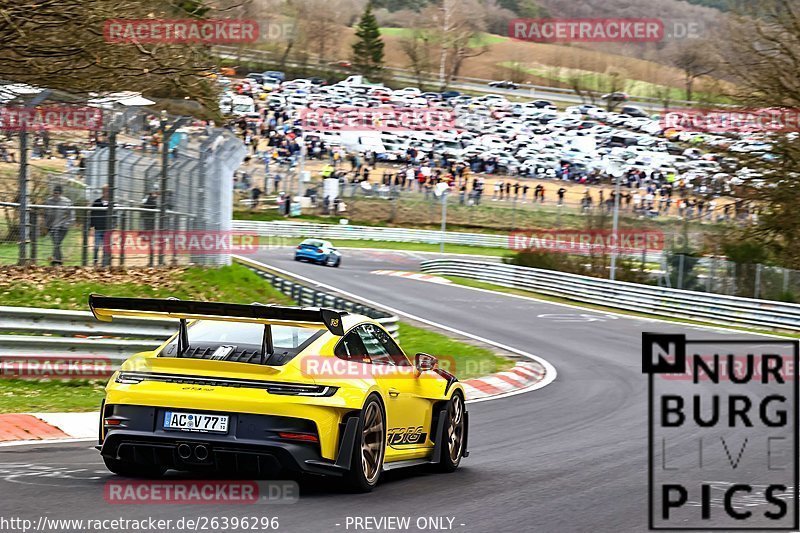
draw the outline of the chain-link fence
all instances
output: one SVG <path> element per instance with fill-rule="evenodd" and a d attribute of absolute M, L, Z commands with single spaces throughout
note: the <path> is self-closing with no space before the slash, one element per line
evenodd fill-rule
<path fill-rule="evenodd" d="M 162 113 L 155 115 L 139 106 L 127 107 L 109 99 L 89 105 L 70 96 L 34 88 L 21 92 L 0 84 L 0 93 L 13 95 L 1 103 L 6 112 L 0 115 L 0 258 L 0 263 L 96 265 L 107 266 L 139 264 L 158 265 L 179 263 L 228 264 L 237 237 L 231 234 L 233 177 L 245 156 L 245 147 L 230 131 Z M 83 131 L 48 123 L 47 109 L 66 108 L 96 110 L 103 118 Z M 7 118 L 21 115 L 22 111 L 36 117 L 35 123 L 15 124 Z"/>
<path fill-rule="evenodd" d="M 787 268 L 757 264 L 736 263 L 716 256 L 699 256 L 683 254 L 665 254 L 658 275 L 659 284 L 668 287 L 759 299 L 792 302 L 800 302 L 800 271 Z"/>

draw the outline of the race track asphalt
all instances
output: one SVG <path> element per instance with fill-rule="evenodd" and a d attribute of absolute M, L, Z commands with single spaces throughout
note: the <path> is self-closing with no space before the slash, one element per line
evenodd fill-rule
<path fill-rule="evenodd" d="M 558 379 L 541 390 L 469 406 L 471 418 L 470 456 L 454 474 L 433 474 L 423 470 L 392 472 L 372 494 L 343 494 L 327 486 L 308 486 L 296 504 L 269 507 L 174 505 L 144 506 L 107 504 L 103 498 L 104 483 L 114 477 L 106 472 L 91 442 L 0 448 L 0 516 L 79 518 L 217 516 L 279 516 L 281 531 L 316 533 L 345 530 L 347 516 L 454 516 L 454 530 L 469 532 L 624 532 L 647 530 L 647 381 L 641 370 L 641 332 L 646 331 L 685 333 L 694 338 L 737 337 L 723 331 L 614 315 L 453 286 L 371 273 L 378 269 L 417 270 L 421 254 L 381 251 L 346 251 L 341 269 L 291 261 L 292 249 L 272 249 L 251 258 L 332 285 L 399 310 L 542 356 L 557 368 Z"/>

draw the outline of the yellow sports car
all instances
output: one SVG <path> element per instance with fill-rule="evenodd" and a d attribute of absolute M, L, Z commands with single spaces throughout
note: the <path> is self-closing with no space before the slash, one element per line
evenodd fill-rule
<path fill-rule="evenodd" d="M 468 421 L 463 388 L 454 376 L 438 368 L 436 357 L 419 352 L 412 363 L 381 325 L 366 317 L 330 309 L 158 299 L 89 296 L 89 305 L 96 319 L 107 322 L 116 317 L 155 317 L 176 319 L 178 333 L 155 350 L 134 355 L 110 378 L 101 410 L 99 448 L 107 468 L 122 476 L 158 477 L 168 469 L 234 472 L 270 477 L 285 469 L 306 473 L 342 476 L 355 490 L 370 491 L 377 483 L 383 470 L 427 463 L 443 471 L 454 471 L 467 453 Z"/>

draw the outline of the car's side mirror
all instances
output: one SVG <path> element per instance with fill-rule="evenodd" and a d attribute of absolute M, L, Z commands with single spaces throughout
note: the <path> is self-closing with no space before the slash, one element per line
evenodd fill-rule
<path fill-rule="evenodd" d="M 435 368 L 438 362 L 437 358 L 429 354 L 423 353 L 417 353 L 415 356 L 415 367 L 420 373 L 432 370 Z"/>

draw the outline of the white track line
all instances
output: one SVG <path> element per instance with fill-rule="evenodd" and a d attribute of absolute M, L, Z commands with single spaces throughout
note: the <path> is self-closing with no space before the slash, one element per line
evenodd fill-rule
<path fill-rule="evenodd" d="M 263 267 L 306 282 L 321 287 L 329 289 L 376 307 L 384 309 L 396 315 L 406 317 L 412 320 L 479 341 L 535 361 L 542 365 L 545 369 L 545 377 L 540 381 L 524 388 L 484 398 L 469 400 L 465 403 L 476 403 L 509 397 L 539 389 L 548 385 L 556 379 L 557 372 L 554 366 L 546 360 L 540 357 L 504 344 L 416 316 L 337 288 L 288 271 L 247 258 L 233 256 L 245 263 L 255 264 Z"/>

